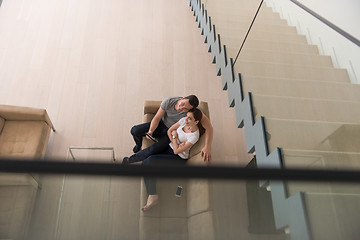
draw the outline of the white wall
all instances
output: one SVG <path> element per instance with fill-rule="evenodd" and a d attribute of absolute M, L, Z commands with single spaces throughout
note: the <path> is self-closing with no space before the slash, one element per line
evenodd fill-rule
<path fill-rule="evenodd" d="M 289 25 L 296 26 L 298 33 L 306 36 L 309 44 L 318 45 L 320 54 L 332 56 L 334 67 L 347 69 L 351 82 L 360 84 L 360 47 L 359 47 L 330 28 L 290 1 L 288 0 L 266 0 L 267 6 L 271 7 L 275 12 L 279 12 L 281 17 L 287 20 Z M 341 1 L 331 0 L 319 0 L 315 1 L 309 0 L 300 0 L 301 3 L 350 34 L 360 40 L 360 29 L 357 23 L 360 22 L 360 16 L 358 13 L 360 9 L 360 0 L 345 0 Z"/>
<path fill-rule="evenodd" d="M 358 23 L 360 22 L 360 13 L 359 15 L 360 7 L 360 0 L 315 0 L 317 1 L 311 0 L 298 0 L 298 1 L 334 24 L 350 34 L 360 40 L 360 28 Z"/>

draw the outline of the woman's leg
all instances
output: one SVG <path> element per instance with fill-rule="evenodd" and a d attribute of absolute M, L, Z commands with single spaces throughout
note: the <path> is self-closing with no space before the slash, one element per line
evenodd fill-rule
<path fill-rule="evenodd" d="M 152 207 L 156 206 L 159 202 L 159 197 L 156 193 L 156 195 L 149 195 L 147 201 L 146 205 L 145 205 L 140 209 L 143 211 L 147 211 L 151 209 Z"/>
<path fill-rule="evenodd" d="M 142 163 L 143 166 L 157 166 L 170 165 L 168 164 L 174 165 L 172 164 L 179 165 L 183 165 L 187 162 L 186 161 L 177 155 L 173 154 L 169 153 L 171 154 L 160 154 L 152 155 L 145 159 Z M 158 204 L 159 201 L 156 189 L 156 179 L 152 177 L 144 177 L 145 186 L 148 194 L 149 196 L 146 205 L 142 208 L 143 212 L 148 210 L 152 207 Z"/>
<path fill-rule="evenodd" d="M 147 158 L 153 155 L 161 153 L 165 151 L 166 151 L 167 147 L 169 146 L 170 140 L 167 135 L 162 135 L 158 141 L 147 148 L 143 149 L 135 154 L 129 157 L 128 162 L 131 163 L 143 161 Z"/>

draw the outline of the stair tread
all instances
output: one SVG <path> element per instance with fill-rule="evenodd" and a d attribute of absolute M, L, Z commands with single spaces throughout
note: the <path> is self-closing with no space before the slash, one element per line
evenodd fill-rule
<path fill-rule="evenodd" d="M 239 58 L 234 67 L 234 72 L 240 73 L 244 76 L 261 76 L 285 78 L 309 80 L 331 81 L 338 82 L 350 82 L 348 74 L 345 69 L 338 69 L 326 67 L 307 66 L 301 65 L 297 65 L 263 62 L 258 62 L 244 61 Z"/>
<path fill-rule="evenodd" d="M 230 8 L 231 11 L 223 10 L 219 8 L 210 7 L 206 7 L 208 16 L 216 16 L 217 18 L 226 20 L 229 19 L 235 19 L 240 17 L 247 19 L 253 19 L 257 10 L 257 8 L 240 9 L 242 10 L 240 11 L 235 8 Z M 279 23 L 282 19 L 280 17 L 279 13 L 275 13 L 270 10 L 271 11 L 261 11 L 257 16 L 256 21 L 259 22 L 265 22 L 269 20 L 275 21 L 279 21 Z M 241 16 L 240 16 L 239 12 L 241 12 Z"/>
<path fill-rule="evenodd" d="M 308 43 L 305 35 L 294 34 L 286 33 L 277 33 L 266 31 L 251 31 L 248 37 L 247 41 L 252 41 L 252 39 L 267 39 L 265 40 L 270 41 L 279 42 L 277 41 L 286 42 L 304 44 Z M 247 32 L 247 29 L 241 29 L 241 31 L 233 32 L 235 31 L 227 31 L 224 29 L 219 28 L 221 29 L 215 27 L 216 31 L 216 33 L 220 34 L 220 36 L 225 36 L 225 34 L 229 42 L 235 42 L 233 43 L 242 42 Z"/>
<path fill-rule="evenodd" d="M 250 34 L 259 33 L 274 33 L 284 35 L 295 35 L 304 36 L 300 34 L 299 35 L 295 27 L 277 25 L 265 23 L 263 24 L 258 24 L 252 27 L 250 31 Z M 236 24 L 218 24 L 220 23 L 215 24 L 215 30 L 219 33 L 221 34 L 222 32 L 227 33 L 234 33 L 245 32 L 245 33 L 249 30 L 250 24 L 249 22 L 240 22 Z"/>
<path fill-rule="evenodd" d="M 263 50 L 277 51 L 281 52 L 298 53 L 304 53 L 319 54 L 318 48 L 317 46 L 304 43 L 298 43 L 279 41 L 272 41 L 265 39 L 253 39 L 250 41 L 246 41 L 244 47 L 245 48 Z M 220 34 L 221 44 L 227 45 L 231 45 L 234 44 L 235 48 L 241 46 L 243 40 L 239 41 L 237 38 L 238 41 L 234 41 L 234 38 L 226 37 Z"/>
<path fill-rule="evenodd" d="M 278 52 L 276 51 L 247 48 L 243 48 L 238 58 L 248 61 L 258 61 L 275 63 L 279 63 L 301 65 L 308 65 L 322 67 L 334 67 L 330 56 L 324 56 L 317 54 L 291 53 L 285 52 Z M 226 49 L 229 54 L 233 53 L 237 53 L 239 49 L 226 46 Z"/>
<path fill-rule="evenodd" d="M 273 31 L 275 28 L 277 33 L 277 31 L 287 33 L 285 32 L 297 34 L 297 28 L 293 26 L 289 26 L 285 20 L 279 22 L 279 24 L 274 24 L 271 22 L 256 22 L 256 26 L 252 29 L 256 30 Z M 244 28 L 249 29 L 251 22 L 249 19 L 241 18 L 239 19 L 235 19 L 229 20 L 226 22 L 217 22 L 215 25 L 216 29 L 228 29 L 230 28 L 237 32 L 238 29 L 242 29 Z"/>
<path fill-rule="evenodd" d="M 257 116 L 263 116 L 273 118 L 303 120 L 322 121 L 342 123 L 347 123 L 360 124 L 360 102 L 335 100 L 328 100 L 309 98 L 275 96 L 252 94 L 253 105 L 256 110 Z"/>
<path fill-rule="evenodd" d="M 345 83 L 322 81 L 315 81 L 296 79 L 276 78 L 264 77 L 242 76 L 242 84 L 244 92 L 251 92 L 257 94 L 271 95 L 278 96 L 286 96 L 310 98 L 325 99 L 341 100 L 348 101 L 360 101 L 360 85 L 357 85 L 349 83 Z"/>
<path fill-rule="evenodd" d="M 240 14 L 226 15 L 219 14 L 217 15 L 211 14 L 211 11 L 208 11 L 207 14 L 211 19 L 212 24 L 216 25 L 215 26 L 219 25 L 219 27 L 230 23 L 237 24 L 244 24 L 248 23 L 248 27 L 251 24 L 253 17 L 249 17 L 249 15 L 238 15 Z M 289 26 L 286 20 L 282 19 L 280 19 L 277 17 L 271 16 L 273 17 L 268 18 L 256 19 L 256 25 L 264 25 L 268 24 L 274 26 L 280 26 L 284 27 Z"/>

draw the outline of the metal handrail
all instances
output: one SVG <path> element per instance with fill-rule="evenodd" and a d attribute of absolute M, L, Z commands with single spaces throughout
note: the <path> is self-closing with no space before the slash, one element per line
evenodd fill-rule
<path fill-rule="evenodd" d="M 329 21 L 315 12 L 310 9 L 296 0 L 289 0 L 292 2 L 296 5 L 298 6 L 325 24 L 343 36 L 355 44 L 360 47 L 360 40 L 359 40 L 348 33 L 334 24 Z"/>
<path fill-rule="evenodd" d="M 260 168 L 255 168 L 219 166 L 209 166 L 205 167 L 195 166 L 175 166 L 171 165 L 159 166 L 123 165 L 116 163 L 92 162 L 68 162 L 51 159 L 30 161 L 26 160 L 0 159 L 0 172 L 23 173 L 34 172 L 44 174 L 68 174 L 91 175 L 116 176 L 153 176 L 167 178 L 196 178 L 219 179 L 256 180 L 265 179 L 270 180 L 289 181 L 311 181 L 316 182 L 320 181 L 333 182 L 348 182 L 355 183 L 360 182 L 360 170 L 310 169 L 300 169 L 296 168 L 290 169 Z"/>

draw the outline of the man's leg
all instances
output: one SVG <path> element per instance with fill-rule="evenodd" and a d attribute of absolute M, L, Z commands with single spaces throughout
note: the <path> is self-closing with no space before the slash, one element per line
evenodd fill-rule
<path fill-rule="evenodd" d="M 141 150 L 142 144 L 142 139 L 149 130 L 150 126 L 150 122 L 146 123 L 145 123 L 133 126 L 130 132 L 131 132 L 132 135 L 136 144 L 134 148 L 133 147 L 133 152 L 136 153 Z M 161 119 L 158 126 L 155 130 L 153 134 L 153 137 L 157 138 L 161 138 L 161 136 L 166 135 L 167 137 L 167 129 L 168 129 Z"/>
<path fill-rule="evenodd" d="M 136 145 L 134 146 L 133 151 L 135 153 L 141 150 L 142 143 L 142 139 L 145 135 L 146 131 L 147 133 L 150 127 L 150 121 L 149 123 L 145 123 L 133 126 L 130 131 L 132 135 Z"/>
<path fill-rule="evenodd" d="M 156 154 L 164 152 L 167 148 L 170 142 L 170 140 L 167 135 L 164 135 L 160 137 L 159 141 L 144 149 L 133 155 L 129 157 L 128 162 L 130 163 L 139 162 L 144 160 L 150 156 Z"/>

